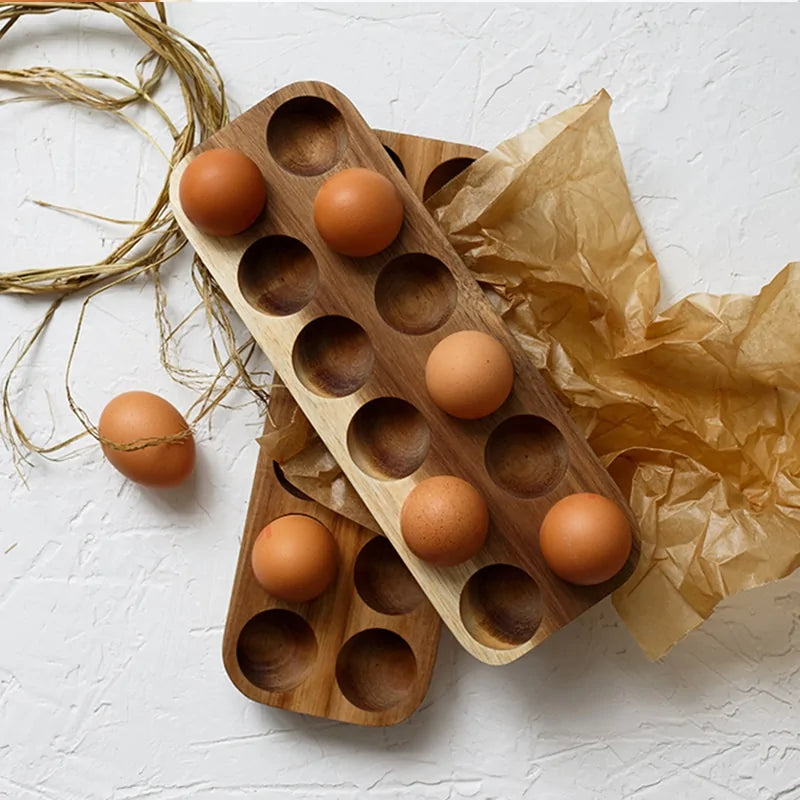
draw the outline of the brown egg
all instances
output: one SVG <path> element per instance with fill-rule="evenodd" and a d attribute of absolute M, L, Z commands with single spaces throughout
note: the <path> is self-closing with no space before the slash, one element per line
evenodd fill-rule
<path fill-rule="evenodd" d="M 438 566 L 452 566 L 467 560 L 476 554 L 484 544 L 488 532 L 489 514 L 485 500 L 471 484 L 457 477 L 443 475 L 426 479 L 417 485 L 408 495 L 401 510 L 401 530 L 407 546 L 420 558 Z"/>
<path fill-rule="evenodd" d="M 132 481 L 149 487 L 166 488 L 178 485 L 191 474 L 195 463 L 195 443 L 188 425 L 178 410 L 167 401 L 156 395 L 142 391 L 132 391 L 118 395 L 107 404 L 100 417 L 98 428 L 101 437 L 117 445 L 127 445 L 144 440 L 185 434 L 185 438 L 172 442 L 155 444 L 129 451 L 115 449 L 103 443 L 102 449 L 109 462 L 120 472 Z"/>
<path fill-rule="evenodd" d="M 327 180 L 318 191 L 314 203 L 314 218 L 315 224 L 324 241 L 336 252 L 353 257 L 364 257 L 376 254 L 387 247 L 396 238 L 403 224 L 404 212 L 402 200 L 399 191 L 389 179 L 374 171 L 362 168 L 354 168 L 340 171 Z"/>
<path fill-rule="evenodd" d="M 319 596 L 331 585 L 337 572 L 338 560 L 336 544 L 329 530 L 314 518 L 298 514 L 291 514 L 279 518 L 267 525 L 259 534 L 252 548 L 251 559 L 252 568 L 257 581 L 265 590 L 278 599 L 288 602 L 307 602 Z"/>
<path fill-rule="evenodd" d="M 266 186 L 262 173 L 252 160 L 237 150 L 221 148 L 208 150 L 200 154 L 188 165 L 181 178 L 179 192 L 181 207 L 191 222 L 205 234 L 216 236 L 230 236 L 240 233 L 250 227 L 262 212 L 266 201 Z"/>
<path fill-rule="evenodd" d="M 540 547 L 544 558 L 550 568 L 565 581 L 580 585 L 591 585 L 601 583 L 611 578 L 620 571 L 627 561 L 632 545 L 631 529 L 625 514 L 614 502 L 600 495 L 589 493 L 578 493 L 567 496 L 553 505 L 545 516 L 540 529 Z"/>
<path fill-rule="evenodd" d="M 427 389 L 434 403 L 445 412 L 460 419 L 476 419 L 494 413 L 505 401 L 513 388 L 514 374 L 513 364 L 504 346 L 493 337 L 480 331 L 467 330 L 454 333 L 439 342 L 429 354 L 425 371 Z"/>

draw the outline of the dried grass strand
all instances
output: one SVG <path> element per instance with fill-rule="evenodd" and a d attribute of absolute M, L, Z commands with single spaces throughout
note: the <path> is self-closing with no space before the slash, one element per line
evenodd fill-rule
<path fill-rule="evenodd" d="M 0 294 L 49 297 L 49 307 L 32 333 L 18 337 L 8 352 L 18 351 L 2 383 L 0 435 L 12 452 L 18 469 L 34 453 L 56 461 L 70 456 L 69 447 L 88 435 L 112 448 L 126 451 L 185 438 L 190 432 L 157 439 L 146 439 L 124 445 L 106 441 L 74 395 L 71 378 L 87 311 L 97 295 L 144 276 L 152 279 L 155 297 L 155 318 L 160 337 L 159 356 L 163 367 L 174 380 L 200 393 L 186 415 L 192 426 L 222 405 L 236 387 L 243 387 L 266 403 L 269 386 L 260 380 L 268 374 L 247 369 L 257 349 L 251 337 L 233 327 L 229 306 L 216 283 L 196 255 L 192 265 L 192 280 L 201 300 L 189 315 L 174 325 L 166 316 L 167 298 L 159 270 L 186 246 L 186 240 L 169 209 L 169 180 L 173 167 L 198 144 L 230 121 L 223 81 L 208 50 L 169 26 L 164 3 L 156 3 L 153 15 L 140 4 L 63 2 L 0 7 L 0 42 L 22 18 L 44 16 L 60 11 L 95 11 L 114 16 L 148 47 L 147 53 L 135 64 L 135 81 L 96 69 L 58 70 L 48 66 L 0 71 L 0 85 L 22 93 L 0 103 L 43 100 L 65 102 L 108 113 L 136 129 L 161 153 L 169 165 L 159 195 L 143 220 L 123 220 L 36 200 L 44 208 L 122 225 L 132 225 L 136 228 L 104 258 L 93 264 L 18 270 L 0 274 Z M 67 404 L 83 430 L 54 443 L 38 444 L 27 434 L 14 411 L 14 379 L 67 297 L 81 293 L 83 298 L 65 369 L 64 382 Z M 218 372 L 210 374 L 180 366 L 177 351 L 179 332 L 202 310 L 210 333 L 211 350 Z M 124 111 L 138 104 L 145 104 L 154 110 L 172 138 L 172 152 L 166 155 L 153 137 Z M 177 124 L 153 97 L 167 73 L 177 76 L 186 118 Z"/>

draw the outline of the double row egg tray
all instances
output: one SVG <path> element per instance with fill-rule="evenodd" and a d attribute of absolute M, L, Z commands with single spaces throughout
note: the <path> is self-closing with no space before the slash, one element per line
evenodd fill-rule
<path fill-rule="evenodd" d="M 630 575 L 639 553 L 639 529 L 621 493 L 413 191 L 378 138 L 344 96 L 324 83 L 296 83 L 277 91 L 197 148 L 174 172 L 171 189 L 172 206 L 179 224 L 357 491 L 439 615 L 465 649 L 488 664 L 514 661 L 610 592 Z M 624 569 L 607 583 L 584 587 L 565 583 L 547 568 L 538 546 L 539 525 L 552 504 L 566 495 L 585 491 L 607 496 L 625 511 L 633 534 L 632 552 Z M 384 252 L 355 260 L 330 251 L 314 227 L 312 205 L 319 187 L 336 170 L 358 166 L 372 169 L 393 180 L 404 202 L 405 220 L 399 236 Z M 400 530 L 400 512 L 407 495 L 422 479 L 441 474 L 457 475 L 474 485 L 485 496 L 491 516 L 487 543 L 473 559 L 453 567 L 439 568 L 419 560 L 406 546 Z M 468 329 L 484 331 L 503 343 L 516 370 L 513 391 L 499 410 L 484 419 L 465 421 L 448 416 L 434 405 L 425 388 L 424 367 L 432 346 L 451 333 Z M 264 215 L 243 234 L 225 238 L 208 237 L 193 226 L 179 207 L 178 188 L 184 168 L 197 153 L 216 147 L 238 148 L 260 167 L 269 189 Z"/>

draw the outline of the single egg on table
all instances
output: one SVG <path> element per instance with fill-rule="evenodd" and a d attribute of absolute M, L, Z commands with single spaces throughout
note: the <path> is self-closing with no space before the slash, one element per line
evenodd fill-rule
<path fill-rule="evenodd" d="M 129 391 L 121 394 L 111 400 L 103 410 L 98 425 L 102 448 L 107 460 L 120 472 L 132 481 L 152 488 L 169 488 L 181 483 L 192 473 L 195 462 L 195 443 L 189 426 L 178 410 L 167 401 L 154 394 L 142 391 Z M 173 441 L 154 443 L 135 449 L 127 450 L 118 448 L 175 436 Z"/>
<path fill-rule="evenodd" d="M 489 514 L 487 505 L 481 494 L 468 482 L 455 476 L 442 475 L 429 478 L 421 482 L 409 493 L 401 509 L 401 531 L 408 548 L 422 559 L 437 566 L 453 566 L 472 558 L 482 547 L 488 534 Z"/>
<path fill-rule="evenodd" d="M 260 215 L 266 203 L 266 184 L 260 169 L 249 157 L 234 149 L 218 148 L 205 151 L 194 158 L 186 168 L 180 180 L 179 193 L 181 207 L 190 221 L 205 234 L 216 236 L 230 236 L 240 233 L 250 227 Z"/>
<path fill-rule="evenodd" d="M 353 257 L 365 257 L 377 254 L 391 244 L 400 232 L 404 217 L 403 203 L 399 191 L 391 181 L 380 173 L 364 168 L 352 168 L 340 171 L 324 182 L 318 191 L 313 206 L 314 222 L 322 238 L 331 249 L 341 254 Z"/>
<path fill-rule="evenodd" d="M 628 560 L 632 545 L 631 529 L 627 518 L 617 504 L 603 496 L 591 493 L 576 493 L 563 498 L 554 504 L 549 510 L 541 524 L 539 538 L 541 552 L 549 568 L 565 581 L 579 585 L 592 585 L 602 583 L 610 579 L 620 571 Z"/>
<path fill-rule="evenodd" d="M 514 366 L 506 349 L 496 338 L 475 329 L 455 332 L 442 340 L 432 349 L 427 360 L 425 371 L 426 384 L 430 397 L 439 408 L 452 416 L 462 419 L 477 419 L 491 414 L 503 404 L 512 390 L 514 379 Z"/>
<path fill-rule="evenodd" d="M 334 580 L 338 567 L 338 558 L 335 540 L 329 530 L 317 520 L 301 514 L 290 514 L 272 521 L 258 535 L 251 551 L 251 565 L 257 582 L 268 592 L 279 600 L 301 603 L 310 601 L 324 593 Z"/>

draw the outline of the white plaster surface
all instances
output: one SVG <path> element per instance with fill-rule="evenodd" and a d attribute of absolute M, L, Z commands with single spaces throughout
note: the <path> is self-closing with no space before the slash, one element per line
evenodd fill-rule
<path fill-rule="evenodd" d="M 361 729 L 260 707 L 239 695 L 222 671 L 221 637 L 256 454 L 257 410 L 252 406 L 219 412 L 199 433 L 199 466 L 190 487 L 159 494 L 128 484 L 90 448 L 66 463 L 35 462 L 22 486 L 5 451 L 0 456 L 0 798 L 15 800 L 310 798 L 453 798 L 787 800 L 800 798 L 800 577 L 734 598 L 660 663 L 648 663 L 606 601 L 509 668 L 488 668 L 469 658 L 445 632 L 432 686 L 422 708 L 405 724 L 385 730 Z M 280 6 L 176 4 L 169 11 L 176 26 L 211 49 L 240 110 L 284 83 L 301 78 L 325 79 L 348 94 L 372 125 L 489 146 L 605 86 L 616 100 L 612 116 L 638 210 L 663 270 L 665 302 L 695 290 L 752 292 L 800 252 L 800 35 L 799 6 L 744 6 Z M 99 114 L 45 104 L 0 106 L 0 269 L 93 260 L 121 236 L 119 227 L 44 210 L 30 202 L 37 198 L 131 219 L 148 208 L 163 174 L 159 156 L 136 132 Z M 110 395 L 137 386 L 161 392 L 186 409 L 193 395 L 171 383 L 159 366 L 151 286 L 144 282 L 104 296 L 90 309 L 75 369 L 76 398 L 95 418 Z M 23 22 L 0 44 L 0 66 L 96 66 L 128 74 L 142 49 L 120 26 L 75 12 Z M 72 302 L 59 315 L 14 392 L 25 422 L 40 440 L 76 429 L 63 399 L 63 363 L 79 306 Z M 45 309 L 41 301 L 1 297 L 0 343 L 3 353 L 17 331 L 31 328 Z M 179 319 L 194 303 L 185 253 L 166 270 L 172 318 Z M 202 368 L 212 363 L 200 322 L 183 343 L 186 362 Z M 167 82 L 157 96 L 171 110 L 181 108 L 174 82 Z"/>

